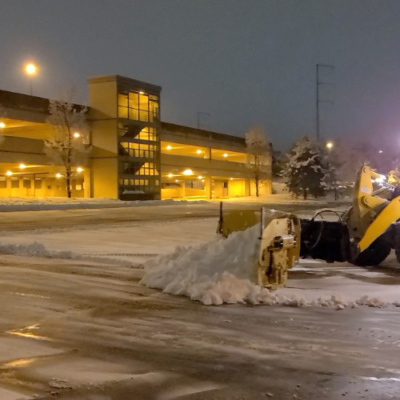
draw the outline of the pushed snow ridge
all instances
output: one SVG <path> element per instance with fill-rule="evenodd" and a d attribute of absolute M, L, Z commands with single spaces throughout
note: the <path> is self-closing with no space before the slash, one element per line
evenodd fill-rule
<path fill-rule="evenodd" d="M 145 264 L 144 276 L 140 283 L 151 288 L 161 289 L 164 293 L 187 296 L 193 300 L 201 302 L 206 305 L 215 305 L 241 303 L 273 305 L 282 305 L 295 307 L 302 306 L 320 306 L 342 310 L 348 307 L 355 308 L 359 306 L 384 307 L 390 305 L 378 299 L 365 296 L 355 301 L 348 302 L 337 296 L 310 300 L 305 297 L 296 295 L 280 295 L 278 291 L 272 292 L 253 283 L 256 282 L 259 238 L 259 224 L 244 231 L 232 233 L 227 239 L 218 236 L 213 240 L 194 247 L 178 247 L 170 254 L 150 260 Z"/>

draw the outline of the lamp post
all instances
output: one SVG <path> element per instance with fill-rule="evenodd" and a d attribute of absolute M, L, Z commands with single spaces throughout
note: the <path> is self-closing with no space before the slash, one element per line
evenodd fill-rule
<path fill-rule="evenodd" d="M 337 184 L 336 178 L 334 182 L 333 181 L 334 189 L 334 197 L 336 201 L 338 199 Z M 327 141 L 325 145 L 328 150 L 328 151 L 330 155 L 330 152 L 334 146 L 333 142 L 331 141 Z"/>
<path fill-rule="evenodd" d="M 32 84 L 32 76 L 36 74 L 37 70 L 36 66 L 34 64 L 30 63 L 28 64 L 27 64 L 25 68 L 26 74 L 27 74 L 29 78 L 30 93 L 31 97 L 33 93 Z"/>

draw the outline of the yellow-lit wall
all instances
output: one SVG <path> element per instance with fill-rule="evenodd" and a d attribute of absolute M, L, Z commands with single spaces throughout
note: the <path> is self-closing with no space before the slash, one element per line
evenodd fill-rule
<path fill-rule="evenodd" d="M 65 183 L 65 180 L 53 178 L 41 178 L 42 186 L 40 189 L 34 187 L 34 182 L 33 177 L 19 177 L 15 176 L 13 177 L 6 177 L 6 188 L 0 187 L 0 197 L 66 197 L 67 195 Z M 72 197 L 84 197 L 84 184 L 82 178 L 72 180 Z M 19 179 L 19 188 L 12 188 L 12 180 Z M 31 184 L 30 188 L 23 187 L 24 180 L 29 180 Z M 81 188 L 81 190 L 77 190 L 77 186 Z"/>
<path fill-rule="evenodd" d="M 229 197 L 235 197 L 246 196 L 245 191 L 245 180 L 230 180 L 228 184 L 228 189 Z"/>
<path fill-rule="evenodd" d="M 262 195 L 267 195 L 272 194 L 272 185 L 270 180 L 265 180 L 259 183 L 259 194 Z M 251 181 L 251 196 L 256 196 L 256 188 L 253 178 Z"/>
<path fill-rule="evenodd" d="M 117 118 L 117 82 L 113 79 L 109 79 L 96 78 L 92 79 L 89 79 L 89 106 L 91 107 L 90 112 L 90 117 L 95 119 L 110 118 Z"/>
<path fill-rule="evenodd" d="M 184 197 L 182 187 L 175 187 L 171 188 L 165 188 L 161 189 L 161 199 L 165 199 L 182 198 Z"/>
<path fill-rule="evenodd" d="M 201 197 L 205 196 L 205 190 L 192 188 L 185 188 L 185 197 Z"/>
<path fill-rule="evenodd" d="M 212 190 L 213 188 L 213 198 L 220 198 L 227 197 L 228 193 L 225 194 L 226 190 L 226 188 L 224 191 L 224 183 L 223 181 L 215 180 L 214 183 Z"/>
<path fill-rule="evenodd" d="M 89 80 L 89 106 L 91 107 L 89 117 L 92 121 L 91 128 L 91 141 L 93 148 L 90 158 L 90 197 L 103 197 L 118 198 L 118 169 L 117 154 L 118 150 L 117 101 L 117 89 L 115 80 L 104 80 L 100 79 Z"/>
<path fill-rule="evenodd" d="M 51 127 L 46 124 L 37 124 L 33 125 L 22 126 L 13 128 L 4 128 L 2 134 L 14 137 L 18 137 L 38 139 L 46 139 L 50 138 L 53 132 Z"/>
<path fill-rule="evenodd" d="M 92 159 L 90 164 L 91 176 L 91 197 L 101 197 L 118 198 L 118 183 L 117 174 L 118 166 L 116 157 L 109 159 Z"/>

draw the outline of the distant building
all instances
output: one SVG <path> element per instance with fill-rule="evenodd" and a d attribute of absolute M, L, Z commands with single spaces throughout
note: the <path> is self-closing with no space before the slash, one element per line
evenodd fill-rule
<path fill-rule="evenodd" d="M 254 195 L 255 189 L 245 165 L 246 157 L 245 140 L 234 136 L 162 122 L 160 118 L 161 87 L 116 75 L 88 78 L 89 90 L 88 119 L 90 123 L 90 143 L 93 148 L 89 161 L 80 174 L 76 174 L 72 183 L 72 197 L 106 197 L 127 200 L 139 200 L 177 198 L 222 198 Z M 0 145 L 0 196 L 34 196 L 38 197 L 65 196 L 64 180 L 58 178 L 63 168 L 53 165 L 44 152 L 44 140 L 51 135 L 51 129 L 46 123 L 49 106 L 48 99 L 0 90 L 0 104 L 6 111 L 5 117 L 0 119 L 0 128 L 6 139 Z M 261 193 L 271 193 L 271 178 L 264 182 Z M 271 169 L 271 163 L 266 167 Z"/>

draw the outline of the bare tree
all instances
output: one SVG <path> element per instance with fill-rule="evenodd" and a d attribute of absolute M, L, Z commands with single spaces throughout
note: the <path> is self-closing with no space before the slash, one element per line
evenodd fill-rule
<path fill-rule="evenodd" d="M 255 183 L 257 198 L 259 194 L 260 183 L 271 176 L 269 172 L 271 157 L 271 147 L 266 137 L 264 130 L 259 126 L 255 125 L 246 133 L 247 167 L 251 176 Z"/>
<path fill-rule="evenodd" d="M 52 137 L 45 141 L 45 151 L 54 164 L 64 166 L 64 176 L 68 198 L 71 198 L 71 182 L 73 177 L 78 173 L 77 166 L 86 164 L 91 148 L 89 144 L 89 126 L 86 118 L 87 108 L 75 105 L 71 102 L 63 100 L 50 100 L 49 110 L 50 115 L 47 120 L 52 129 Z"/>

